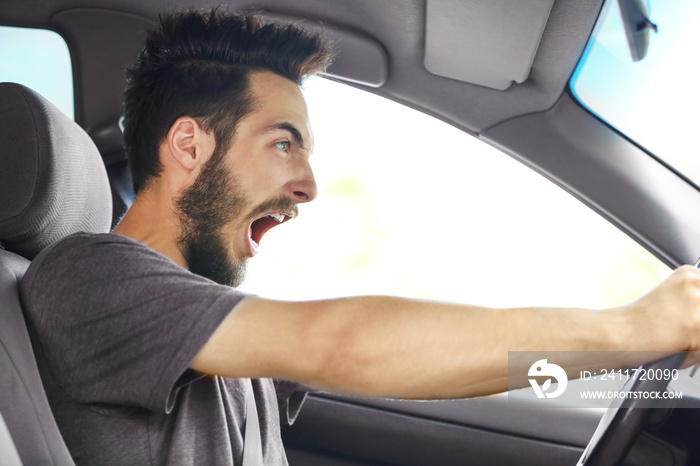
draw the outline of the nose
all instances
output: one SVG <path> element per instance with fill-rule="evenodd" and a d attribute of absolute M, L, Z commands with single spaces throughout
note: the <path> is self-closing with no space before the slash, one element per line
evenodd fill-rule
<path fill-rule="evenodd" d="M 289 186 L 289 187 L 293 197 L 297 203 L 303 203 L 312 201 L 317 197 L 318 191 L 314 175 L 310 165 L 307 160 L 300 174 Z"/>

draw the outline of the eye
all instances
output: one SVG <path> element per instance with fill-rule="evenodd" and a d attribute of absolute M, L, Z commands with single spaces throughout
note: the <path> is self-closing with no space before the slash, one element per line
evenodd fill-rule
<path fill-rule="evenodd" d="M 286 141 L 280 141 L 275 143 L 275 146 L 281 150 L 285 152 L 286 152 L 289 150 L 290 146 L 290 142 L 285 140 Z"/>

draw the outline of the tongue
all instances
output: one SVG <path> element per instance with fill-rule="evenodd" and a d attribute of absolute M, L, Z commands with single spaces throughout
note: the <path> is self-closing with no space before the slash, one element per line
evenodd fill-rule
<path fill-rule="evenodd" d="M 259 244 L 264 234 L 268 231 L 275 226 L 279 224 L 276 220 L 268 216 L 267 216 L 253 222 L 251 226 L 251 238 L 255 244 Z"/>

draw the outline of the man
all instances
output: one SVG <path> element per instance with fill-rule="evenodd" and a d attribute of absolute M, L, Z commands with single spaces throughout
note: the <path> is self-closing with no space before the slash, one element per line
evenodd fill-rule
<path fill-rule="evenodd" d="M 326 390 L 363 395 L 408 398 L 449 398 L 485 395 L 506 389 L 507 350 L 697 350 L 700 346 L 700 275 L 690 267 L 681 268 L 649 294 L 627 306 L 600 312 L 572 309 L 494 309 L 384 297 L 362 297 L 309 302 L 280 302 L 243 294 L 234 289 L 243 277 L 246 261 L 256 255 L 263 234 L 297 214 L 297 205 L 315 199 L 317 192 L 309 161 L 313 148 L 313 136 L 299 85 L 305 76 L 323 70 L 330 58 L 325 43 L 293 27 L 265 26 L 254 18 L 217 12 L 184 12 L 163 16 L 130 74 L 125 103 L 125 142 L 138 198 L 113 234 L 76 234 L 48 248 L 33 262 L 22 283 L 22 296 L 34 329 L 40 368 L 51 404 L 70 451 L 78 464 L 240 464 L 250 445 L 245 439 L 256 413 L 261 427 L 263 464 L 286 464 L 279 434 L 277 396 L 288 414 L 294 414 L 290 395 L 299 386 L 269 379 L 286 380 Z M 583 358 L 570 362 L 573 366 L 603 364 Z"/>

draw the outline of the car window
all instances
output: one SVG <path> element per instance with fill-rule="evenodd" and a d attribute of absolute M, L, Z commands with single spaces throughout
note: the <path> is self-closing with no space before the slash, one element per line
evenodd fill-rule
<path fill-rule="evenodd" d="M 70 55 L 65 40 L 57 33 L 49 30 L 0 26 L 0 82 L 14 82 L 22 84 L 38 92 L 55 105 L 71 118 L 74 118 L 74 105 L 73 80 Z"/>
<path fill-rule="evenodd" d="M 571 88 L 575 96 L 591 111 L 693 181 L 696 185 L 700 185 L 700 150 L 695 140 L 697 129 L 696 109 L 700 106 L 700 94 L 694 91 L 694 82 L 698 67 L 697 51 L 700 46 L 700 37 L 696 31 L 700 16 L 700 3 L 694 0 L 679 0 L 671 2 L 663 0 L 638 0 L 621 2 L 607 2 L 571 82 Z M 625 25 L 626 20 L 636 32 L 626 32 Z"/>
<path fill-rule="evenodd" d="M 319 188 L 319 199 L 301 206 L 299 218 L 271 231 L 261 242 L 260 253 L 251 261 L 244 290 L 278 299 L 315 299 L 348 295 L 389 294 L 497 306 L 521 306 L 525 305 L 606 307 L 633 300 L 670 272 L 664 264 L 596 213 L 546 179 L 491 146 L 443 122 L 388 100 L 327 79 L 311 78 L 304 87 L 317 146 L 311 159 Z"/>

